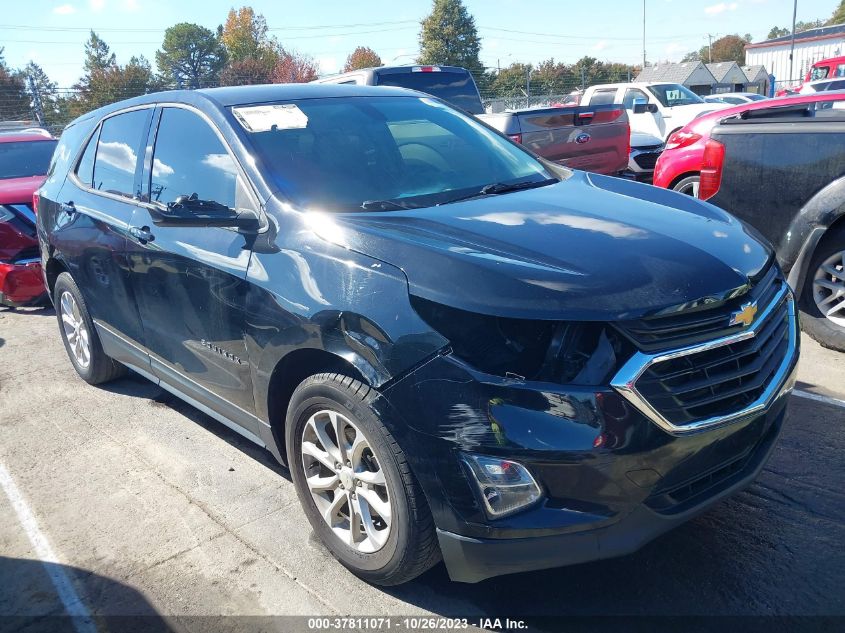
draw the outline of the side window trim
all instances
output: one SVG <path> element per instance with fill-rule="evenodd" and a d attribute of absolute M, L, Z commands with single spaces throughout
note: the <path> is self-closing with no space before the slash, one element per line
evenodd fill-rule
<path fill-rule="evenodd" d="M 86 138 L 85 142 L 81 144 L 78 154 L 73 163 L 73 168 L 71 174 L 78 185 L 82 185 L 84 188 L 93 190 L 93 187 L 82 182 L 79 178 L 78 172 L 82 161 L 89 146 L 93 141 L 94 145 L 94 154 L 92 164 L 92 180 L 93 178 L 93 169 L 96 162 L 97 147 L 99 142 L 99 138 L 102 127 L 102 120 L 95 125 L 92 132 Z"/>

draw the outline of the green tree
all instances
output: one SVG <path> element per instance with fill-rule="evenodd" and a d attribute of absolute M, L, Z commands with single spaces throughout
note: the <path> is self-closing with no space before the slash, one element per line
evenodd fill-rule
<path fill-rule="evenodd" d="M 174 84 L 194 88 L 212 85 L 216 85 L 219 73 L 227 62 L 227 51 L 220 39 L 210 30 L 197 24 L 187 23 L 180 23 L 166 29 L 161 49 L 156 52 L 156 64 L 162 76 Z"/>
<path fill-rule="evenodd" d="M 537 92 L 545 94 L 561 94 L 571 91 L 575 84 L 571 68 L 567 65 L 560 62 L 556 62 L 552 57 L 539 63 L 532 75 L 532 92 L 536 90 Z"/>
<path fill-rule="evenodd" d="M 833 14 L 826 24 L 829 25 L 836 25 L 840 24 L 845 23 L 845 0 L 841 0 L 837 8 L 835 9 Z"/>
<path fill-rule="evenodd" d="M 111 103 L 141 95 L 158 89 L 149 61 L 142 56 L 133 58 L 124 66 L 114 64 L 105 68 L 93 70 L 87 77 L 85 82 L 78 85 L 78 97 L 71 102 L 69 110 L 72 116 L 78 116 L 84 113 Z"/>
<path fill-rule="evenodd" d="M 20 74 L 25 81 L 27 91 L 32 101 L 33 107 L 39 104 L 44 123 L 49 126 L 58 124 L 57 115 L 57 105 L 58 99 L 56 83 L 50 80 L 45 71 L 34 61 L 30 61 Z"/>
<path fill-rule="evenodd" d="M 360 69 L 382 66 L 383 62 L 377 53 L 371 48 L 363 46 L 359 46 L 348 56 L 342 72 L 347 72 Z"/>
<path fill-rule="evenodd" d="M 460 66 L 476 71 L 482 70 L 482 65 L 479 59 L 480 43 L 474 19 L 469 13 L 461 0 L 434 0 L 431 14 L 422 20 L 419 41 L 421 51 L 418 62 L 425 64 L 436 64 Z"/>
<path fill-rule="evenodd" d="M 19 74 L 10 72 L 3 61 L 0 65 L 0 120 L 29 120 L 33 118 L 30 96 L 27 92 L 23 79 Z"/>
<path fill-rule="evenodd" d="M 111 52 L 110 47 L 91 29 L 89 38 L 85 45 L 85 58 L 84 67 L 86 74 L 90 75 L 94 70 L 103 70 L 116 64 L 115 54 Z"/>
<path fill-rule="evenodd" d="M 526 87 L 530 71 L 533 75 L 533 68 L 532 64 L 513 63 L 509 67 L 501 69 L 497 74 L 492 83 L 491 90 L 494 95 L 500 97 L 514 97 L 525 96 Z"/>

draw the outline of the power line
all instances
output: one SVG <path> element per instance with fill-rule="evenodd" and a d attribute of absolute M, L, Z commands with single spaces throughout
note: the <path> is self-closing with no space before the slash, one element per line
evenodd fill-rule
<path fill-rule="evenodd" d="M 66 32 L 87 32 L 93 30 L 99 33 L 113 32 L 140 33 L 163 33 L 166 29 L 125 28 L 69 27 L 37 26 L 16 24 L 0 24 L 0 30 L 24 30 Z M 393 21 L 358 23 L 323 25 L 273 27 L 267 28 L 270 32 L 344 28 L 350 28 L 397 25 L 404 24 L 418 24 L 419 20 L 402 20 L 400 21 Z"/>

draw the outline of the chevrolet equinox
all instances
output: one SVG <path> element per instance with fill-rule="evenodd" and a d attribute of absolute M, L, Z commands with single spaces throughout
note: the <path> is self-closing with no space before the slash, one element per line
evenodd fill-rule
<path fill-rule="evenodd" d="M 661 189 L 554 166 L 438 99 L 404 89 L 341 85 L 270 85 L 150 94 L 84 114 L 65 129 L 36 204 L 43 273 L 56 308 L 60 335 L 75 370 L 89 384 L 104 383 L 132 369 L 270 451 L 289 468 L 300 502 L 316 534 L 341 563 L 367 581 L 390 586 L 414 578 L 443 558 L 452 579 L 470 583 L 501 574 L 566 565 L 628 553 L 750 483 L 763 466 L 781 430 L 799 353 L 794 301 L 768 245 L 754 230 L 708 203 Z"/>

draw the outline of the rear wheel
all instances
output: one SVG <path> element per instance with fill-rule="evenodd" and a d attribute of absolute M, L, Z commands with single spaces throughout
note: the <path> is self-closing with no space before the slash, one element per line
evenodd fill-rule
<path fill-rule="evenodd" d="M 845 352 L 845 230 L 840 230 L 825 237 L 813 257 L 803 286 L 801 305 L 803 314 L 802 325 L 804 330 L 824 347 Z"/>
<path fill-rule="evenodd" d="M 59 274 L 54 287 L 54 302 L 61 336 L 70 361 L 81 378 L 92 385 L 103 383 L 124 375 L 127 371 L 124 367 L 105 354 L 84 300 L 71 275 L 66 272 Z"/>
<path fill-rule="evenodd" d="M 673 187 L 673 190 L 697 198 L 699 190 L 700 177 L 698 174 L 686 177 L 677 182 Z"/>
<path fill-rule="evenodd" d="M 411 580 L 438 562 L 440 558 L 433 521 L 425 499 L 409 468 L 404 454 L 371 406 L 378 394 L 359 381 L 341 374 L 320 374 L 306 379 L 294 392 L 288 410 L 286 430 L 287 458 L 298 496 L 312 527 L 336 559 L 358 576 L 374 584 L 395 585 Z"/>

